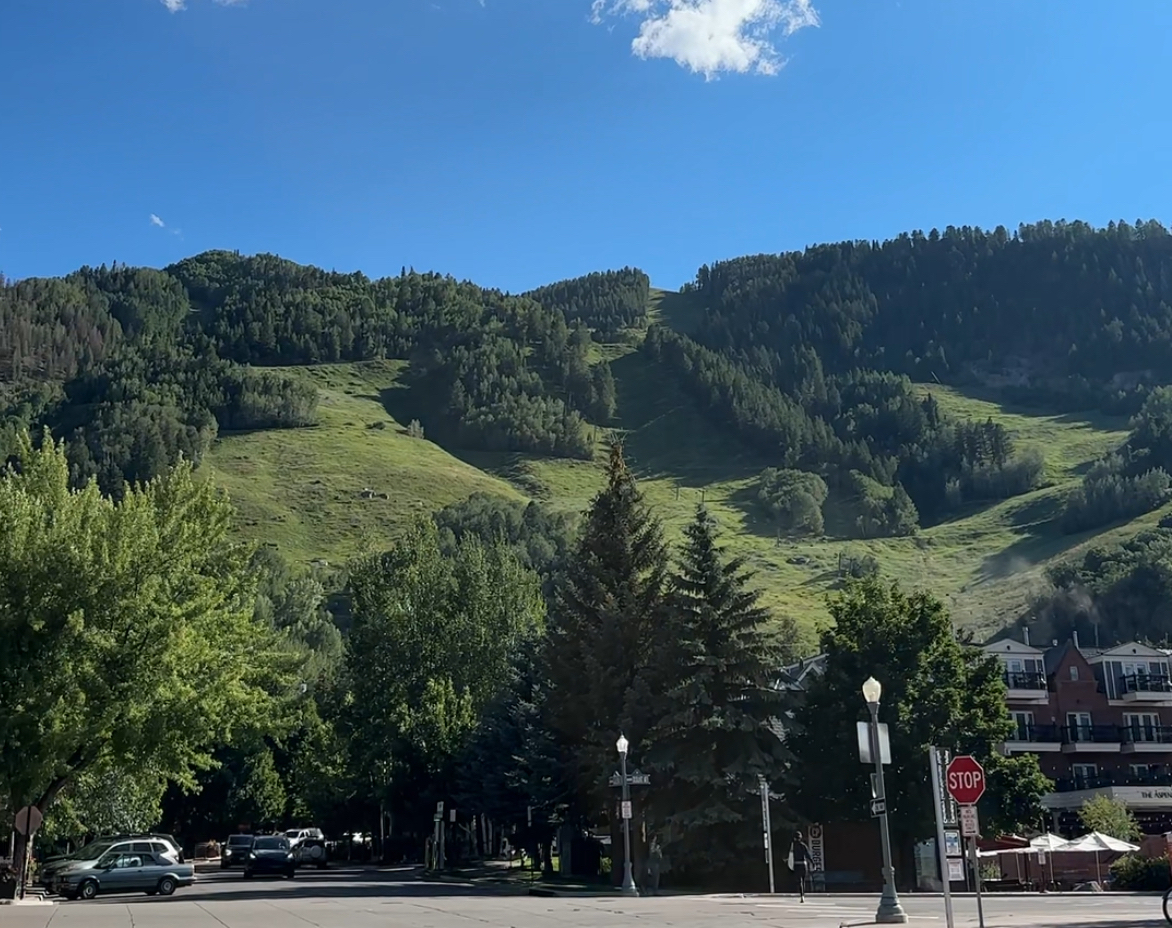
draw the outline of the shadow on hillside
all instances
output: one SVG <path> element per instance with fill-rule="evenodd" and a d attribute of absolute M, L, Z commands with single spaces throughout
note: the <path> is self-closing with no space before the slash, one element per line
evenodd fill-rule
<path fill-rule="evenodd" d="M 1093 532 L 1076 535 L 1063 535 L 1053 523 L 1042 523 L 999 552 L 985 557 L 977 576 L 978 582 L 1000 580 L 1031 569 L 1043 562 L 1064 554 L 1097 533 Z"/>
<path fill-rule="evenodd" d="M 1048 418 L 1059 424 L 1089 428 L 1099 431 L 1127 431 L 1128 416 L 1108 414 L 1096 409 L 1090 409 L 1056 412 L 1053 406 L 1039 405 L 1030 405 L 995 387 L 987 387 L 971 381 L 942 384 L 962 397 L 993 404 L 1000 407 L 1001 413 L 1029 418 Z M 927 388 L 933 385 L 924 383 Z"/>
<path fill-rule="evenodd" d="M 425 412 L 421 399 L 409 385 L 403 384 L 396 384 L 379 389 L 377 397 L 370 397 L 382 405 L 386 412 L 401 426 L 406 428 L 412 419 L 421 418 Z"/>
<path fill-rule="evenodd" d="M 1087 428 L 1097 431 L 1111 432 L 1120 431 L 1124 432 L 1128 431 L 1128 417 L 1112 415 L 1095 410 L 1084 410 L 1062 413 L 1054 416 L 1054 421 L 1061 424 Z M 1046 415 L 1035 410 L 1031 411 L 1022 410 L 1022 414 Z"/>
<path fill-rule="evenodd" d="M 659 323 L 685 334 L 693 333 L 703 319 L 706 309 L 703 299 L 699 293 L 685 293 L 665 291 L 659 300 L 656 309 Z"/>
<path fill-rule="evenodd" d="M 610 363 L 617 387 L 618 413 L 615 425 L 622 434 L 628 461 L 641 477 L 672 479 L 683 487 L 700 488 L 715 483 L 744 480 L 754 476 L 768 465 L 760 456 L 744 447 L 738 440 L 712 425 L 670 378 L 641 353 L 635 351 Z"/>
<path fill-rule="evenodd" d="M 1056 492 L 1039 496 L 1026 502 L 1009 513 L 1010 523 L 1016 527 L 1035 526 L 1040 526 L 1045 523 L 1052 523 L 1060 514 L 1063 508 L 1064 497 Z M 1036 534 L 1042 534 L 1041 530 Z"/>

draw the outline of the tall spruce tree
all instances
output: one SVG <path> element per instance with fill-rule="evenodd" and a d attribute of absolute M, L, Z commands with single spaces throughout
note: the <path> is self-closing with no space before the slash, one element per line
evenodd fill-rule
<path fill-rule="evenodd" d="M 607 779 L 617 765 L 615 741 L 623 732 L 631 743 L 631 762 L 638 763 L 653 719 L 656 660 L 654 652 L 662 637 L 669 560 L 661 525 L 644 502 L 618 444 L 613 444 L 606 469 L 606 484 L 587 511 L 582 536 L 556 591 L 548 628 L 545 667 L 548 683 L 546 719 L 557 740 L 576 791 L 575 813 L 584 818 L 593 817 L 611 799 Z"/>
<path fill-rule="evenodd" d="M 666 685 L 657 703 L 658 720 L 649 737 L 649 761 L 654 783 L 651 793 L 652 816 L 672 865 L 687 880 L 717 881 L 743 869 L 744 861 L 759 854 L 761 827 L 759 777 L 766 777 L 774 792 L 784 789 L 790 778 L 791 754 L 777 733 L 791 712 L 792 694 L 776 685 L 785 648 L 769 627 L 769 613 L 758 604 L 759 594 L 747 588 L 751 577 L 740 559 L 727 557 L 717 543 L 717 525 L 702 504 L 685 532 L 686 540 L 677 571 L 671 582 L 669 634 L 660 655 L 667 662 L 660 675 Z M 793 820 L 786 805 L 773 804 L 775 830 L 784 828 Z"/>

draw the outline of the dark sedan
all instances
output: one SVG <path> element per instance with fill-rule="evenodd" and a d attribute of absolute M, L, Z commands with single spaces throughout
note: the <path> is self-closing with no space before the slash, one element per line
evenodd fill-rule
<path fill-rule="evenodd" d="M 244 879 L 252 879 L 255 875 L 272 874 L 280 875 L 288 879 L 293 879 L 296 871 L 296 864 L 291 846 L 287 839 L 282 836 L 257 836 L 254 841 L 251 849 L 245 861 Z"/>

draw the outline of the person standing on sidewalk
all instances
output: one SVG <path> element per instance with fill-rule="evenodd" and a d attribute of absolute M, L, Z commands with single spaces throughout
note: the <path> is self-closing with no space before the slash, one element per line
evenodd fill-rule
<path fill-rule="evenodd" d="M 647 872 L 647 894 L 653 896 L 658 896 L 660 879 L 664 863 L 662 847 L 658 836 L 653 836 L 646 868 Z"/>
<path fill-rule="evenodd" d="M 790 851 L 791 866 L 798 882 L 800 901 L 804 903 L 805 888 L 813 860 L 811 852 L 804 840 L 802 832 L 798 831 L 794 836 Z"/>

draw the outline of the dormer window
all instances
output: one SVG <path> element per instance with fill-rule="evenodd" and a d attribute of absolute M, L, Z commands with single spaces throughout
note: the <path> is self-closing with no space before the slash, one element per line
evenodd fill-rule
<path fill-rule="evenodd" d="M 1070 679 L 1072 681 L 1079 681 L 1079 673 L 1077 665 L 1071 665 L 1069 669 Z"/>

